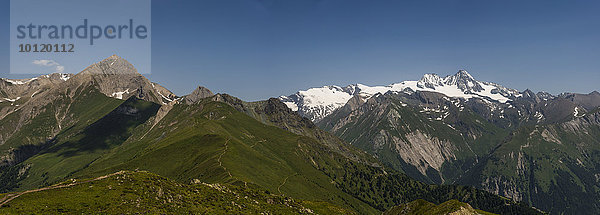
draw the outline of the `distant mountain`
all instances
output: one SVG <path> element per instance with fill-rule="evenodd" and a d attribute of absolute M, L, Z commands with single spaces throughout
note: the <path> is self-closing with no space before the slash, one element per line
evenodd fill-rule
<path fill-rule="evenodd" d="M 600 124 L 598 113 L 600 109 L 600 93 L 594 92 L 587 94 L 565 93 L 556 96 L 543 92 L 535 93 L 530 90 L 520 92 L 491 83 L 478 81 L 463 70 L 454 75 L 441 78 L 436 75 L 425 75 L 420 81 L 404 82 L 379 89 L 376 93 L 354 93 L 343 106 L 335 108 L 323 118 L 314 120 L 319 127 L 336 135 L 351 144 L 372 154 L 387 166 L 403 172 L 414 178 L 430 183 L 472 185 L 508 197 L 526 202 L 545 211 L 570 214 L 595 214 L 600 212 L 599 177 L 600 162 L 594 154 L 600 154 Z M 306 97 L 306 93 L 301 91 L 298 95 L 325 104 L 326 98 L 321 96 Z M 288 106 L 302 106 L 306 103 L 291 103 L 284 98 Z"/>
<path fill-rule="evenodd" d="M 509 199 L 471 187 L 448 185 L 431 185 L 417 181 L 393 169 L 385 167 L 377 159 L 317 127 L 313 122 L 299 115 L 277 99 L 254 102 L 246 102 L 225 94 L 215 94 L 200 86 L 190 94 L 180 97 L 139 74 L 130 63 L 114 55 L 89 67 L 68 79 L 49 86 L 43 93 L 25 101 L 0 120 L 0 192 L 19 192 L 0 194 L 1 213 L 91 212 L 89 210 L 120 213 L 140 210 L 152 213 L 178 213 L 184 210 L 165 206 L 193 207 L 193 201 L 207 201 L 183 213 L 210 212 L 217 207 L 235 207 L 248 212 L 261 211 L 279 213 L 298 211 L 326 214 L 352 213 L 367 214 L 378 214 L 393 206 L 420 199 L 438 204 L 453 199 L 459 199 L 475 208 L 506 214 L 539 214 L 540 212 Z M 48 209 L 36 205 L 52 205 Z M 68 185 L 73 184 L 70 188 L 60 189 Z M 195 186 L 204 183 L 212 185 Z"/>
<path fill-rule="evenodd" d="M 485 98 L 486 100 L 502 102 L 503 103 L 521 96 L 517 90 L 509 89 L 493 83 L 477 81 L 465 70 L 461 70 L 454 75 L 448 76 L 443 78 L 435 74 L 425 74 L 420 81 L 406 81 L 386 86 L 378 86 L 372 87 L 360 84 L 349 85 L 345 87 L 331 86 L 326 86 L 319 88 L 312 88 L 305 91 L 300 91 L 295 94 L 288 96 L 281 96 L 280 98 L 289 108 L 310 119 L 317 122 L 330 114 L 337 109 L 345 105 L 352 97 L 356 96 L 364 101 L 377 94 L 384 94 L 387 92 L 407 92 L 424 91 L 441 93 L 450 97 L 469 99 L 470 98 Z"/>

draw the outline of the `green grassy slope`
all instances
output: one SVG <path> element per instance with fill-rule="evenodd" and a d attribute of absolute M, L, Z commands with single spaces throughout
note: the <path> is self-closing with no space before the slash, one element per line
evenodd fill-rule
<path fill-rule="evenodd" d="M 296 200 L 282 195 L 272 194 L 264 190 L 225 184 L 184 184 L 147 172 L 119 172 L 99 179 L 86 179 L 79 181 L 67 181 L 51 187 L 51 189 L 23 194 L 0 207 L 0 214 L 56 214 L 61 213 L 78 214 L 91 212 L 101 214 L 139 214 L 236 214 L 240 213 L 251 214 L 295 214 L 316 212 L 328 214 L 341 213 L 346 214 L 350 212 L 323 202 L 312 202 Z"/>
<path fill-rule="evenodd" d="M 458 200 L 450 200 L 445 202 L 438 205 L 420 199 L 408 203 L 393 207 L 383 213 L 385 215 L 416 215 L 420 214 L 439 215 L 453 214 L 472 215 L 493 215 L 493 213 L 473 209 L 469 204 L 457 201 Z"/>
<path fill-rule="evenodd" d="M 43 107 L 35 117 L 29 120 L 22 122 L 20 118 L 23 110 L 18 111 L 0 120 L 0 130 L 4 136 L 11 135 L 7 142 L 0 146 L 0 155 L 11 158 L 12 163 L 6 163 L 0 166 L 0 192 L 5 192 L 11 190 L 18 189 L 19 185 L 18 181 L 24 180 L 24 172 L 35 166 L 19 163 L 25 160 L 47 148 L 72 137 L 78 134 L 89 125 L 97 121 L 120 105 L 124 101 L 116 99 L 110 98 L 103 95 L 94 88 L 88 87 L 75 90 L 73 98 L 66 95 L 53 98 L 52 102 Z M 13 131 L 17 123 L 24 123 L 20 129 Z M 58 127 L 57 119 L 62 121 L 62 127 Z M 21 188 L 25 189 L 37 186 L 38 185 Z"/>
<path fill-rule="evenodd" d="M 0 147 L 0 152 L 2 155 L 6 154 L 7 150 L 25 145 L 39 145 L 46 142 L 48 139 L 53 137 L 55 130 L 66 132 L 68 135 L 70 130 L 76 131 L 75 133 L 86 126 L 96 121 L 101 117 L 107 114 L 123 102 L 122 100 L 109 98 L 101 94 L 97 89 L 88 86 L 77 88 L 72 97 L 68 95 L 59 95 L 53 98 L 50 103 L 36 110 L 38 113 L 31 119 L 21 119 L 24 110 L 19 110 L 7 116 L 0 121 L 0 130 L 3 136 L 11 136 Z M 61 120 L 62 126 L 57 128 L 58 120 Z M 24 124 L 17 129 L 16 124 Z"/>
<path fill-rule="evenodd" d="M 318 162 L 324 165 L 341 165 L 327 155 L 325 150 L 323 156 L 315 155 L 307 156 L 306 151 L 317 152 L 315 148 L 321 144 L 310 138 L 293 134 L 272 126 L 265 125 L 225 104 L 208 100 L 196 105 L 176 105 L 150 132 L 151 124 L 146 124 L 141 128 L 126 142 L 90 165 L 75 176 L 93 176 L 123 169 L 134 169 L 147 170 L 183 182 L 189 182 L 195 179 L 211 183 L 236 183 L 250 182 L 258 185 L 274 193 L 283 193 L 298 198 L 332 202 L 365 213 L 376 212 L 373 208 L 336 188 L 329 178 L 315 167 L 310 157 L 318 157 Z"/>
<path fill-rule="evenodd" d="M 81 130 L 76 134 L 71 136 L 67 135 L 71 131 L 67 130 L 62 134 L 58 134 L 56 143 L 43 150 L 37 155 L 32 157 L 22 164 L 29 166 L 27 177 L 20 182 L 22 189 L 30 189 L 42 186 L 47 186 L 72 175 L 72 174 L 85 168 L 95 160 L 101 157 L 111 149 L 116 147 L 126 141 L 137 126 L 147 121 L 150 117 L 154 115 L 159 108 L 156 104 L 136 99 L 133 97 L 126 101 L 102 118 Z"/>
<path fill-rule="evenodd" d="M 247 182 L 256 184 L 274 193 L 284 193 L 295 198 L 326 201 L 363 213 L 377 213 L 373 208 L 383 210 L 397 204 L 419 198 L 425 198 L 435 202 L 443 202 L 453 198 L 459 198 L 473 203 L 478 207 L 484 207 L 507 212 L 524 210 L 509 200 L 502 199 L 491 194 L 470 188 L 454 186 L 432 186 L 417 182 L 401 174 L 387 174 L 381 168 L 354 161 L 332 150 L 315 139 L 290 133 L 276 127 L 265 125 L 226 104 L 208 99 L 196 105 L 176 105 L 162 121 L 156 125 L 146 124 L 126 142 L 76 175 L 89 176 L 107 173 L 123 169 L 136 169 L 152 171 L 183 182 L 197 180 L 211 182 L 224 182 L 240 184 Z"/>

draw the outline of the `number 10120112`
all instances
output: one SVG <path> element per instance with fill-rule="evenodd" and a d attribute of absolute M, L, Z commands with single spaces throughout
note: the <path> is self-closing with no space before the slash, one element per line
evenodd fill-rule
<path fill-rule="evenodd" d="M 74 48 L 75 48 L 74 44 L 19 44 L 19 52 L 61 52 L 65 53 L 70 52 L 74 52 Z"/>

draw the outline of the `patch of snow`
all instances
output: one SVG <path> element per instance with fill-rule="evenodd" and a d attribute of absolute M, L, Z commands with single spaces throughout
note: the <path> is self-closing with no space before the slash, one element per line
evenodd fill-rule
<path fill-rule="evenodd" d="M 298 111 L 298 106 L 293 102 L 284 102 L 285 105 L 293 111 Z"/>
<path fill-rule="evenodd" d="M 119 99 L 123 99 L 123 94 L 127 93 L 127 94 L 129 93 L 129 89 L 125 89 L 127 90 L 120 92 L 116 92 L 112 93 L 111 97 L 113 97 Z"/>
<path fill-rule="evenodd" d="M 167 97 L 160 93 L 160 91 L 156 90 L 156 91 L 161 97 L 170 102 L 174 101 L 173 100 L 168 98 L 169 97 Z"/>
<path fill-rule="evenodd" d="M 492 90 L 496 89 L 497 87 L 492 85 L 484 84 L 486 83 L 479 82 L 479 83 L 484 89 L 483 91 L 479 92 L 477 92 L 478 95 L 488 97 L 493 100 L 495 100 L 502 103 L 505 103 L 510 100 L 510 99 L 504 96 L 499 93 L 492 93 Z"/>
<path fill-rule="evenodd" d="M 29 79 L 22 79 L 18 80 L 4 79 L 2 80 L 6 80 L 5 81 L 10 83 L 14 85 L 21 85 L 26 84 L 32 81 L 38 79 L 36 78 L 33 78 Z"/>
<path fill-rule="evenodd" d="M 22 97 L 18 97 L 14 99 L 4 98 L 2 99 L 5 101 L 13 102 L 13 103 L 21 98 Z"/>
<path fill-rule="evenodd" d="M 577 107 L 575 107 L 574 110 L 573 116 L 576 117 L 580 117 L 584 115 L 582 111 Z"/>
<path fill-rule="evenodd" d="M 537 111 L 536 111 L 535 115 L 533 116 L 537 118 L 538 122 L 542 120 L 544 116 L 543 114 Z"/>
<path fill-rule="evenodd" d="M 70 80 L 70 78 L 69 74 L 65 74 L 61 73 L 60 75 L 61 75 L 60 79 L 64 81 L 67 81 L 69 78 Z"/>
<path fill-rule="evenodd" d="M 36 95 L 39 91 L 40 90 L 36 91 L 33 93 L 32 92 L 31 98 L 33 98 L 35 94 Z"/>
<path fill-rule="evenodd" d="M 456 130 L 452 125 L 448 124 L 446 124 L 447 126 L 454 130 Z"/>

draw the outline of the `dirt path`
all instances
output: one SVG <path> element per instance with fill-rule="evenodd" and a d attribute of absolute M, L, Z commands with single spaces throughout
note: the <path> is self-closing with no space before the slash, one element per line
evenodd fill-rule
<path fill-rule="evenodd" d="M 285 178 L 281 185 L 279 185 L 277 189 L 279 193 L 282 193 L 280 189 L 283 185 L 284 186 L 287 181 L 289 177 L 297 175 L 297 173 L 290 175 Z"/>
<path fill-rule="evenodd" d="M 263 139 L 263 140 L 258 141 L 256 142 L 251 146 L 249 147 L 254 148 L 258 143 L 262 143 L 267 141 Z"/>
<path fill-rule="evenodd" d="M 227 139 L 225 142 L 224 147 L 225 145 L 225 147 L 222 153 L 219 155 L 218 160 L 219 166 L 225 170 L 229 176 L 229 177 L 233 178 L 231 173 L 227 170 L 227 168 L 222 165 L 222 161 L 221 160 L 222 156 L 226 153 L 228 148 L 228 144 L 230 140 L 231 139 Z"/>
<path fill-rule="evenodd" d="M 71 183 L 72 184 L 61 185 L 57 185 L 31 190 L 24 191 L 19 193 L 9 194 L 3 197 L 0 201 L 0 207 L 21 196 L 22 195 L 29 193 L 37 192 L 42 191 L 55 189 L 68 187 L 80 184 L 87 183 L 107 178 L 111 176 L 112 176 L 124 173 L 124 171 L 120 171 L 108 175 L 102 176 L 92 179 L 84 181 Z"/>

